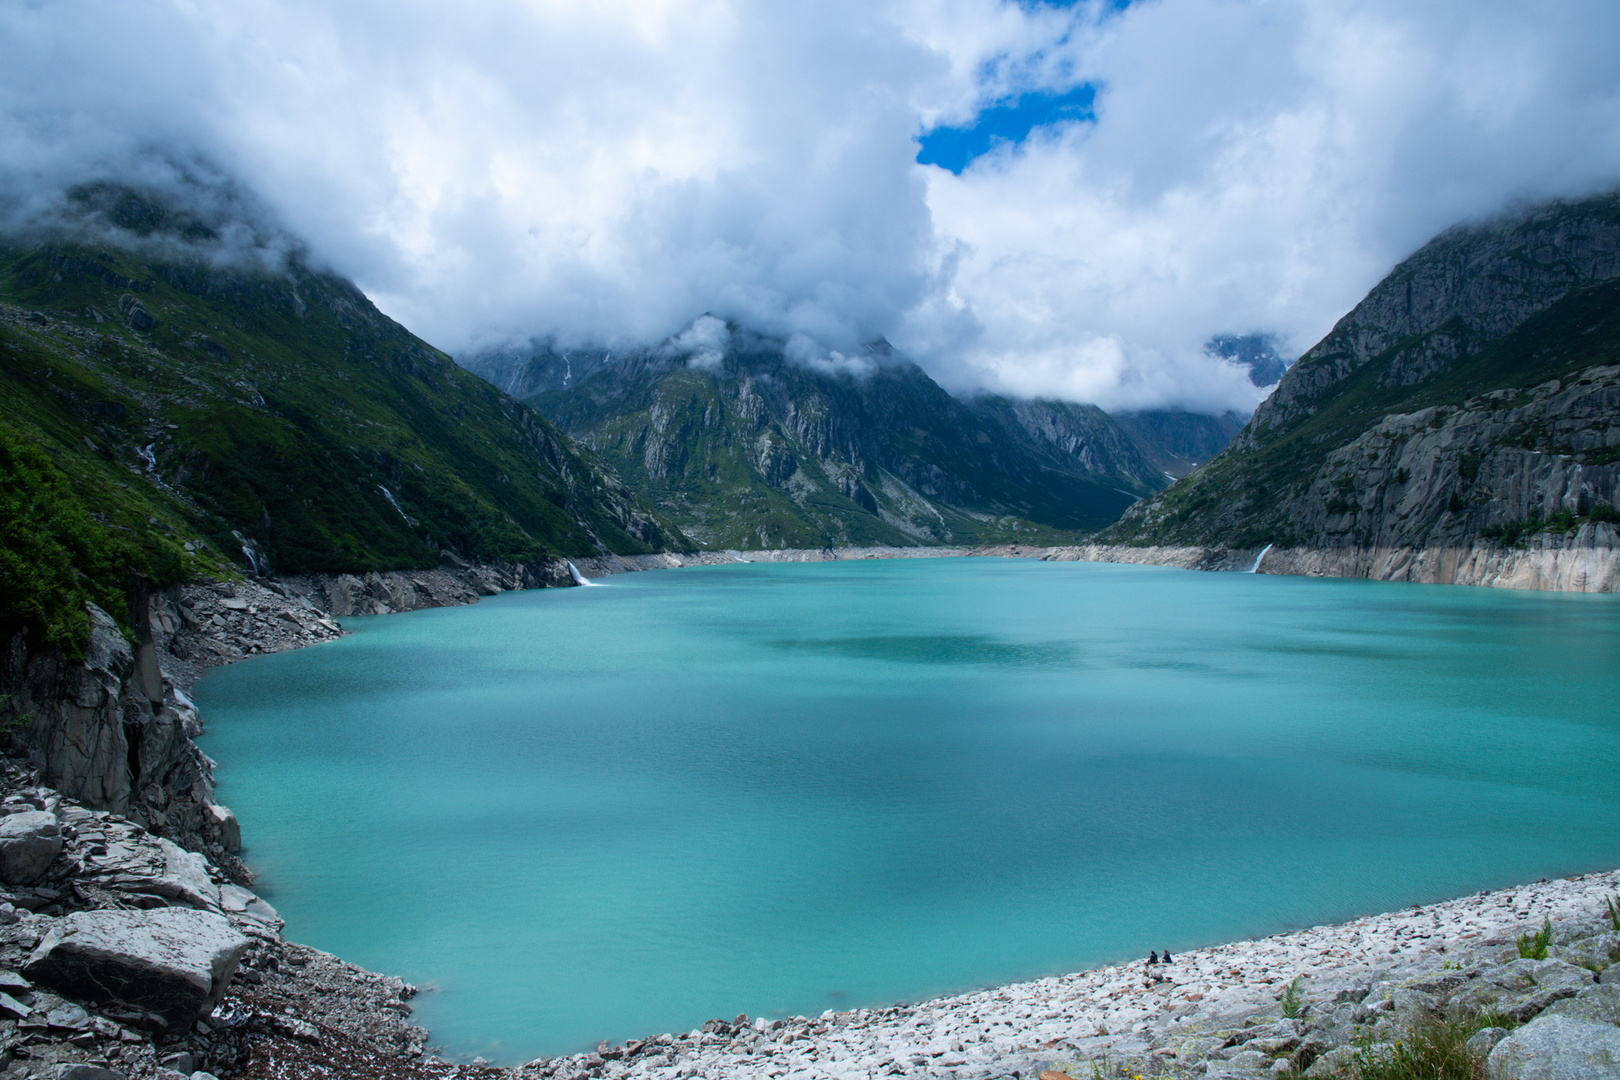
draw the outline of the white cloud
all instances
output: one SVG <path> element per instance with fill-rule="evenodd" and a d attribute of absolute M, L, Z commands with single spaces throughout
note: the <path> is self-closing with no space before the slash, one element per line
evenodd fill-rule
<path fill-rule="evenodd" d="M 950 293 L 913 312 L 895 343 L 922 352 L 945 382 L 1083 397 L 1109 406 L 1253 404 L 1256 393 L 1239 370 L 1201 355 L 1210 334 L 1273 331 L 1296 354 L 1314 342 L 1395 263 L 1449 223 L 1495 212 L 1514 198 L 1585 193 L 1620 180 L 1620 70 L 1609 59 L 1620 44 L 1620 7 L 1593 3 L 1387 2 L 1383 0 L 1163 0 L 1134 8 L 1076 47 L 1075 68 L 1100 84 L 1096 122 L 980 160 L 958 177 L 931 169 L 929 200 L 939 234 L 961 241 Z"/>
<path fill-rule="evenodd" d="M 1202 353 L 1210 334 L 1271 331 L 1297 352 L 1321 334 L 1399 258 L 1452 220 L 1488 213 L 1513 197 L 1579 193 L 1620 179 L 1620 9 L 1605 1 L 1151 0 L 1119 14 L 982 0 L 600 0 L 484 0 L 447 6 L 418 0 L 245 0 L 222 6 L 179 0 L 53 0 L 0 7 L 0 191 L 16 206 L 68 181 L 138 169 L 161 179 L 164 159 L 207 161 L 258 194 L 273 215 L 419 333 L 448 349 L 533 335 L 614 345 L 662 341 L 705 311 L 772 334 L 805 336 L 804 355 L 859 363 L 859 343 L 884 334 L 954 388 L 976 385 L 1127 405 L 1247 406 L 1256 396 L 1243 373 Z M 1065 90 L 1085 80 L 1100 84 L 1097 125 L 1038 133 L 955 176 L 913 163 L 916 133 L 936 122 L 966 123 L 983 104 L 1030 90 Z"/>
<path fill-rule="evenodd" d="M 688 366 L 703 369 L 716 369 L 721 365 L 731 337 L 731 332 L 724 321 L 711 315 L 704 314 L 689 327 L 669 341 L 666 347 L 671 355 L 686 356 Z"/>
<path fill-rule="evenodd" d="M 843 352 L 826 348 L 809 336 L 802 333 L 795 333 L 787 340 L 784 351 L 788 360 L 824 375 L 836 376 L 840 375 L 861 378 L 868 377 L 876 372 L 878 365 L 875 359 L 864 355 L 849 355 Z"/>

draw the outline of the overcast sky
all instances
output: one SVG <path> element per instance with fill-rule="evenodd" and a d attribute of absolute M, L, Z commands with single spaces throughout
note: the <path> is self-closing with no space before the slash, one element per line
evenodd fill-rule
<path fill-rule="evenodd" d="M 1062 5 L 981 0 L 259 0 L 9 0 L 0 7 L 0 180 L 14 200 L 94 176 L 162 177 L 164 160 L 203 161 L 240 180 L 316 252 L 417 333 L 453 353 L 533 333 L 607 344 L 662 340 L 706 312 L 837 349 L 884 334 L 947 385 L 1133 406 L 1248 407 L 1257 395 L 1242 373 L 1203 354 L 1212 334 L 1272 332 L 1292 355 L 1309 346 L 1402 257 L 1449 223 L 1494 212 L 1514 199 L 1584 194 L 1620 181 L 1620 5 L 1611 0 L 1185 0 Z"/>

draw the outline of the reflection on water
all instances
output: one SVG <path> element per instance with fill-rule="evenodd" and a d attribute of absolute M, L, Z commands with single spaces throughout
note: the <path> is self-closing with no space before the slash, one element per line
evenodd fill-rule
<path fill-rule="evenodd" d="M 1078 659 L 1079 651 L 1075 644 L 1063 642 L 1020 643 L 983 635 L 941 634 L 844 637 L 824 639 L 775 640 L 769 643 L 775 647 L 850 658 L 922 664 L 983 664 L 1005 666 L 1047 665 L 1070 665 Z"/>

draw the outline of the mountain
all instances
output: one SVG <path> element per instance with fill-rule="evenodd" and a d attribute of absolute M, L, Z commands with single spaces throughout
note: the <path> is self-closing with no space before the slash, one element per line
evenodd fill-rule
<path fill-rule="evenodd" d="M 1180 479 L 1224 450 L 1242 429 L 1245 420 L 1237 413 L 1228 411 L 1218 415 L 1187 412 L 1181 409 L 1158 409 L 1112 414 L 1113 421 L 1134 440 L 1144 455 L 1169 478 Z"/>
<path fill-rule="evenodd" d="M 1164 493 L 1129 510 L 1104 539 L 1136 545 L 1219 545 L 1384 553 L 1382 568 L 1357 555 L 1359 571 L 1395 577 L 1425 552 L 1491 553 L 1538 535 L 1555 544 L 1614 544 L 1620 443 L 1620 193 L 1524 209 L 1490 222 L 1447 230 L 1401 264 L 1287 372 L 1229 449 Z"/>
<path fill-rule="evenodd" d="M 663 346 L 610 355 L 602 351 L 563 352 L 550 344 L 463 358 L 469 369 L 513 388 L 544 387 L 527 398 L 570 435 L 612 464 L 630 486 L 705 545 L 735 548 L 1052 542 L 1111 523 L 1136 499 L 1163 486 L 1157 470 L 1100 410 L 1054 403 L 1013 403 L 1001 399 L 957 400 L 881 341 L 854 357 L 758 335 L 707 316 Z"/>
<path fill-rule="evenodd" d="M 1088 476 L 1097 477 L 1140 496 L 1151 495 L 1167 486 L 1167 477 L 1149 456 L 1139 439 L 1098 406 L 1042 399 L 1016 400 L 994 395 L 982 395 L 969 398 L 965 404 L 981 419 L 1034 444 L 1035 452 L 1058 453 L 1063 467 Z"/>
<path fill-rule="evenodd" d="M 380 312 L 353 284 L 311 266 L 295 249 L 229 249 L 225 229 L 157 196 L 102 185 L 73 193 L 74 225 L 0 242 L 0 475 L 9 490 L 0 505 L 0 566 L 5 576 L 4 633 L 29 624 L 71 640 L 87 598 L 119 612 L 129 567 L 161 585 L 200 574 L 348 572 L 435 566 L 443 559 L 525 561 L 551 555 L 630 553 L 689 546 L 678 530 L 636 498 L 601 460 L 579 448 L 537 412 L 474 377 Z"/>

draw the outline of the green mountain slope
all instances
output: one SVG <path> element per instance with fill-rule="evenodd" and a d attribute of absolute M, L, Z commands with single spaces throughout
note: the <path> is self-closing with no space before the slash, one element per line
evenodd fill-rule
<path fill-rule="evenodd" d="M 589 353 L 588 376 L 564 385 L 556 370 L 561 353 L 514 364 L 512 357 L 466 361 L 472 369 L 525 384 L 556 387 L 529 398 L 571 435 L 609 460 L 631 487 L 707 546 L 736 548 L 1056 542 L 1110 523 L 1141 494 L 1154 490 L 1153 469 L 1130 447 L 1142 478 L 1092 474 L 1062 444 L 1060 424 L 1049 440 L 996 417 L 1011 404 L 970 406 L 950 396 L 917 367 L 878 345 L 862 356 L 821 363 L 790 359 L 782 342 L 729 328 L 723 350 L 667 346 L 609 359 Z"/>
<path fill-rule="evenodd" d="M 1524 522 L 1567 514 L 1573 523 L 1613 505 L 1620 415 L 1612 391 L 1620 343 L 1620 195 L 1556 203 L 1481 226 L 1449 230 L 1404 262 L 1288 372 L 1230 449 L 1154 500 L 1134 508 L 1105 537 L 1116 542 L 1236 546 L 1460 546 L 1522 532 Z"/>
<path fill-rule="evenodd" d="M 273 268 L 212 264 L 197 256 L 211 229 L 120 188 L 81 192 L 85 215 L 135 246 L 34 238 L 0 246 L 0 427 L 25 464 L 45 460 L 71 487 L 61 496 L 162 580 L 203 572 L 349 572 L 437 565 L 444 550 L 470 560 L 527 560 L 546 555 L 646 551 L 686 545 L 679 533 L 633 496 L 610 470 L 536 413 L 474 377 L 381 313 L 351 284 L 292 257 Z M 33 512 L 15 508 L 19 524 Z"/>

